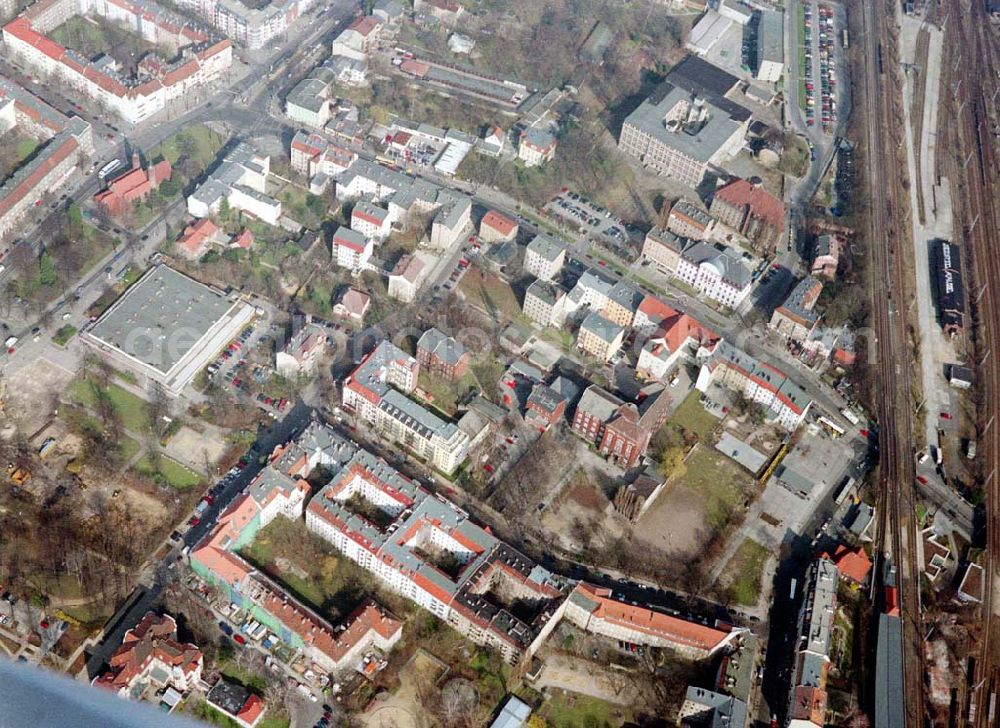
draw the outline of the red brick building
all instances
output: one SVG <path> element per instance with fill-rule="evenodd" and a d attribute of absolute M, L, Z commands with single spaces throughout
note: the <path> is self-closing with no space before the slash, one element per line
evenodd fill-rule
<path fill-rule="evenodd" d="M 735 229 L 754 243 L 758 249 L 770 251 L 774 249 L 784 233 L 785 225 L 785 207 L 783 202 L 760 186 L 745 179 L 738 178 L 721 187 L 715 193 L 709 211 L 723 223 Z"/>
<path fill-rule="evenodd" d="M 636 403 L 627 403 L 598 386 L 593 385 L 586 390 L 577 407 L 572 426 L 574 432 L 598 449 L 600 453 L 624 469 L 635 467 L 646 451 L 653 434 L 666 422 L 670 398 L 664 389 L 656 384 L 646 390 L 646 395 Z"/>
<path fill-rule="evenodd" d="M 416 358 L 419 363 L 429 374 L 442 377 L 452 382 L 456 381 L 462 378 L 468 370 L 470 362 L 470 356 L 461 343 L 451 337 L 447 336 L 436 328 L 431 328 L 424 332 L 418 341 Z"/>
<path fill-rule="evenodd" d="M 162 160 L 143 169 L 138 156 L 133 154 L 133 166 L 129 172 L 111 182 L 106 190 L 95 195 L 95 202 L 113 216 L 118 216 L 130 212 L 135 204 L 147 198 L 165 180 L 170 178 L 172 171 L 169 161 Z"/>

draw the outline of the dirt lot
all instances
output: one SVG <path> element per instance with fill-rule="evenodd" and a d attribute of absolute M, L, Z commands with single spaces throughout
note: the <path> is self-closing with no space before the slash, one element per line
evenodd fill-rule
<path fill-rule="evenodd" d="M 546 531 L 561 547 L 571 551 L 580 552 L 592 547 L 601 547 L 614 541 L 627 533 L 629 529 L 629 523 L 613 510 L 606 493 L 612 486 L 608 475 L 582 464 L 566 483 L 561 494 L 550 507 L 543 512 L 542 524 Z"/>
<path fill-rule="evenodd" d="M 726 527 L 730 520 L 742 507 L 744 501 L 752 496 L 753 480 L 743 469 L 713 449 L 698 445 L 687 459 L 686 470 L 645 513 L 636 526 L 635 532 L 638 539 L 682 557 L 696 555 L 716 534 Z"/>
<path fill-rule="evenodd" d="M 6 411 L 26 433 L 33 433 L 45 423 L 51 411 L 49 405 L 59 393 L 63 391 L 73 378 L 73 374 L 59 366 L 43 358 L 39 358 L 29 366 L 22 366 L 8 378 L 5 389 Z"/>
<path fill-rule="evenodd" d="M 199 432 L 188 426 L 183 426 L 169 441 L 165 448 L 165 454 L 191 468 L 200 474 L 207 475 L 206 465 L 213 466 L 225 452 L 226 447 L 222 439 L 211 432 Z"/>
<path fill-rule="evenodd" d="M 362 716 L 363 724 L 369 728 L 422 728 L 431 724 L 426 717 L 424 709 L 416 695 L 420 682 L 435 684 L 448 669 L 431 655 L 419 649 L 402 669 L 399 690 L 385 699 L 374 702 L 370 713 Z"/>

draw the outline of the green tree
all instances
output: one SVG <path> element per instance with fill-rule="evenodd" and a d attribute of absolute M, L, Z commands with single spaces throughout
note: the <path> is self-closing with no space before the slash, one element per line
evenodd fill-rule
<path fill-rule="evenodd" d="M 38 283 L 44 286 L 49 286 L 57 283 L 57 275 L 54 263 L 50 254 L 46 251 L 42 253 L 39 262 Z"/>
<path fill-rule="evenodd" d="M 661 427 L 659 431 L 654 435 L 650 443 L 650 451 L 657 464 L 660 473 L 665 478 L 682 476 L 685 470 L 684 457 L 684 444 L 677 430 L 668 424 Z"/>
<path fill-rule="evenodd" d="M 229 222 L 232 212 L 230 204 L 227 197 L 223 197 L 220 202 L 218 216 L 223 223 Z"/>
<path fill-rule="evenodd" d="M 180 193 L 182 185 L 181 181 L 176 176 L 173 176 L 161 182 L 158 193 L 162 199 L 170 199 L 176 196 Z"/>
<path fill-rule="evenodd" d="M 79 237 L 83 235 L 84 225 L 82 212 L 79 206 L 74 203 L 67 208 L 68 233 L 73 237 Z"/>

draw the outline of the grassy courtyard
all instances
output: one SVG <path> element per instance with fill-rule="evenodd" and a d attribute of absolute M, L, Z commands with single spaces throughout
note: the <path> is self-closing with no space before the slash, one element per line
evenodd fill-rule
<path fill-rule="evenodd" d="M 203 170 L 212 164 L 225 141 L 223 137 L 204 125 L 194 125 L 176 133 L 168 138 L 151 152 L 148 158 L 155 159 L 162 157 L 170 162 L 172 166 L 176 166 L 181 159 L 186 159 L 199 166 Z"/>

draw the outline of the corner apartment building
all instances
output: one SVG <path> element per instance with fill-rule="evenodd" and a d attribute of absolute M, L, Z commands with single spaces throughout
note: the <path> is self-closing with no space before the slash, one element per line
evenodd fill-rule
<path fill-rule="evenodd" d="M 821 318 L 814 308 L 823 287 L 822 283 L 811 276 L 806 276 L 797 283 L 783 303 L 775 309 L 768 326 L 787 339 L 802 344 L 811 336 Z"/>
<path fill-rule="evenodd" d="M 388 652 L 401 636 L 403 624 L 371 600 L 365 600 L 337 627 L 331 625 L 255 569 L 238 555 L 237 551 L 252 542 L 260 530 L 280 515 L 294 521 L 302 519 L 305 500 L 311 488 L 306 479 L 320 468 L 336 472 L 354 457 L 358 447 L 321 423 L 313 421 L 296 440 L 278 447 L 271 453 L 268 465 L 219 517 L 215 526 L 190 552 L 190 566 L 195 573 L 218 590 L 222 597 L 247 612 L 247 618 L 265 626 L 276 639 L 294 650 L 300 650 L 323 669 L 332 672 L 353 669 L 364 652 L 374 647 Z"/>
<path fill-rule="evenodd" d="M 414 255 L 405 255 L 398 260 L 389 275 L 388 282 L 388 295 L 392 298 L 409 304 L 415 299 L 427 272 L 426 267 L 422 261 Z"/>
<path fill-rule="evenodd" d="M 4 132 L 17 128 L 39 142 L 39 148 L 33 156 L 4 181 L 0 189 L 0 237 L 4 237 L 14 230 L 40 199 L 61 189 L 75 169 L 84 163 L 94 152 L 93 137 L 90 125 L 82 119 L 66 117 L 43 101 L 7 78 L 0 77 L 0 129 Z"/>
<path fill-rule="evenodd" d="M 250 49 L 258 49 L 267 46 L 270 42 L 290 29 L 293 23 L 311 7 L 315 0 L 276 0 L 260 8 L 250 8 L 238 0 L 179 0 L 178 6 L 196 14 L 229 38 Z"/>
<path fill-rule="evenodd" d="M 611 590 L 580 582 L 553 617 L 554 622 L 564 618 L 582 629 L 608 638 L 646 646 L 669 648 L 692 660 L 704 660 L 729 648 L 744 631 L 725 626 L 708 626 L 614 599 Z"/>
<path fill-rule="evenodd" d="M 765 407 L 780 426 L 789 431 L 794 430 L 801 423 L 812 404 L 812 400 L 805 391 L 778 369 L 762 363 L 725 341 L 720 341 L 712 352 L 712 356 L 703 363 L 696 382 L 696 388 L 705 393 L 713 382 L 742 393 L 749 399 Z"/>
<path fill-rule="evenodd" d="M 484 243 L 489 243 L 501 241 L 516 241 L 518 230 L 518 224 L 506 216 L 490 209 L 480 221 L 479 238 Z"/>
<path fill-rule="evenodd" d="M 696 365 L 702 364 L 710 358 L 721 338 L 688 314 L 677 313 L 661 320 L 654 331 L 644 343 L 639 355 L 636 367 L 636 373 L 639 378 L 663 382 L 675 368 L 679 362 Z"/>
<path fill-rule="evenodd" d="M 310 179 L 311 188 L 325 189 L 331 180 L 335 180 L 351 166 L 358 157 L 354 152 L 329 142 L 325 137 L 299 130 L 295 135 L 290 146 L 290 158 L 292 169 Z M 323 181 L 315 182 L 316 177 L 322 177 Z"/>
<path fill-rule="evenodd" d="M 232 43 L 227 39 L 220 39 L 148 0 L 39 0 L 3 28 L 3 39 L 10 57 L 40 76 L 57 78 L 70 86 L 85 98 L 111 109 L 129 123 L 137 123 L 164 109 L 169 102 L 222 77 L 232 64 Z M 169 61 L 155 55 L 148 55 L 139 62 L 139 75 L 127 75 L 114 63 L 97 63 L 45 36 L 72 16 L 94 14 L 125 25 L 146 41 L 163 46 L 179 57 Z"/>
<path fill-rule="evenodd" d="M 769 252 L 773 251 L 784 234 L 786 215 L 784 203 L 762 187 L 760 183 L 737 178 L 714 191 L 709 211 L 722 223 L 732 228 L 752 241 L 758 250 Z"/>
<path fill-rule="evenodd" d="M 658 174 L 671 177 L 692 188 L 697 187 L 709 169 L 736 155 L 744 144 L 749 117 L 738 118 L 709 100 L 666 82 L 625 119 L 619 139 L 619 149 Z"/>
<path fill-rule="evenodd" d="M 388 341 L 382 341 L 343 382 L 342 405 L 349 411 L 353 412 L 370 424 L 381 434 L 398 442 L 445 474 L 451 475 L 467 457 L 469 448 L 469 436 L 453 423 L 446 421 L 406 396 L 416 387 L 420 368 L 419 362 Z"/>
<path fill-rule="evenodd" d="M 692 286 L 703 296 L 716 301 L 734 310 L 742 303 L 751 290 L 753 280 L 752 273 L 752 259 L 749 255 L 720 244 L 713 245 L 695 240 L 681 252 L 675 275 L 681 280 Z"/>
<path fill-rule="evenodd" d="M 395 591 L 440 618 L 477 643 L 495 647 L 508 662 L 516 662 L 538 636 L 562 596 L 562 581 L 473 523 L 464 511 L 432 494 L 362 449 L 314 496 L 306 511 L 307 528 L 332 544 L 335 548 Z M 526 622 L 509 611 L 515 603 L 533 606 Z"/>

